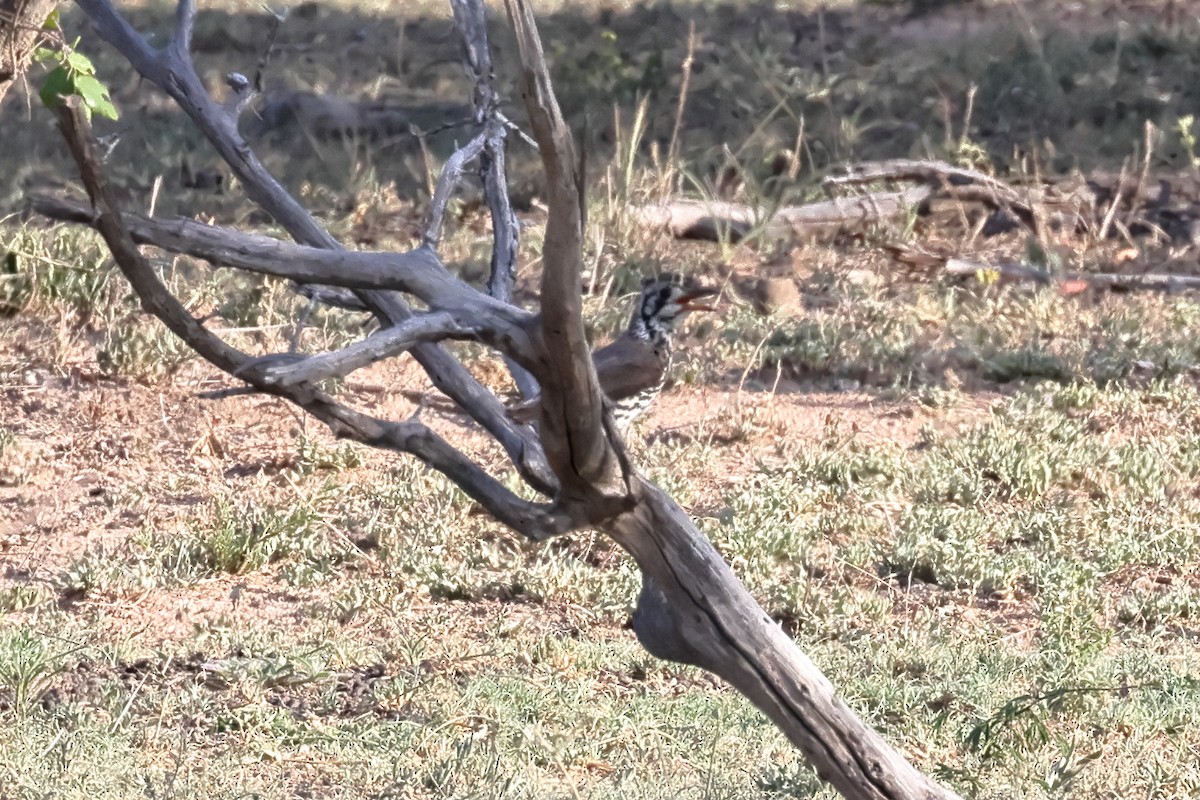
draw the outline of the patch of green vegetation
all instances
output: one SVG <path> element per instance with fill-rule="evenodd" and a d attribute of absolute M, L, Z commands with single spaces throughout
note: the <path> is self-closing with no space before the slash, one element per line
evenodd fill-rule
<path fill-rule="evenodd" d="M 742 308 L 727 315 L 704 366 L 709 376 L 731 361 L 752 368 L 781 368 L 796 379 L 848 379 L 879 388 L 908 387 L 908 391 L 958 390 L 958 384 L 946 385 L 947 369 L 964 380 L 971 378 L 997 384 L 1051 381 L 1064 384 L 1093 382 L 1102 386 L 1121 380 L 1162 381 L 1189 376 L 1200 362 L 1200 349 L 1190 332 L 1200 325 L 1200 304 L 1186 296 L 1113 295 L 1085 307 L 1052 291 L 1019 286 L 978 287 L 935 281 L 883 286 L 848 282 L 844 276 L 819 277 L 805 285 L 805 305 L 786 316 L 762 317 Z"/>
<path fill-rule="evenodd" d="M 309 509 L 302 506 L 284 510 L 225 500 L 216 502 L 212 520 L 192 536 L 182 539 L 178 551 L 164 556 L 164 567 L 171 573 L 201 577 L 220 572 L 236 574 L 255 570 L 295 552 L 311 553 L 319 544 L 321 533 L 314 524 L 317 519 Z"/>
<path fill-rule="evenodd" d="M 45 454 L 41 446 L 22 437 L 18 437 L 7 428 L 0 428 L 0 486 L 16 487 L 25 483 L 38 466 L 44 462 Z"/>
<path fill-rule="evenodd" d="M 114 305 L 121 285 L 113 280 L 116 270 L 102 241 L 98 235 L 77 227 L 36 228 L 32 226 L 1 226 L 0 231 L 0 253 L 4 254 L 0 264 L 0 316 L 8 316 L 24 310 L 45 313 L 59 309 L 75 313 L 86 320 L 98 310 Z"/>
<path fill-rule="evenodd" d="M 1192 587 L 1185 586 L 1168 589 L 1164 591 L 1140 592 L 1131 595 L 1122 602 L 1117 612 L 1119 621 L 1128 625 L 1139 625 L 1149 629 L 1164 625 L 1186 623 L 1200 616 L 1200 591 Z"/>
<path fill-rule="evenodd" d="M 298 594 L 309 613 L 278 629 L 279 618 L 248 615 L 235 602 L 194 621 L 194 632 L 123 679 L 120 667 L 87 684 L 55 668 L 28 693 L 27 714 L 2 730 L 4 758 L 43 791 L 119 796 L 120 790 L 84 773 L 101 756 L 160 790 L 169 780 L 181 796 L 247 790 L 270 798 L 333 782 L 344 792 L 383 795 L 419 786 L 419 796 L 544 796 L 572 788 L 596 797 L 732 796 L 828 796 L 774 729 L 728 689 L 717 689 L 697 671 L 650 661 L 622 627 L 637 591 L 637 573 L 601 538 L 577 535 L 539 547 L 524 545 L 479 516 L 447 481 L 400 460 L 386 479 L 363 484 L 350 480 L 358 466 L 339 467 L 336 487 L 325 470 L 296 469 L 256 480 L 262 496 L 215 504 L 184 536 L 141 533 L 129 551 L 95 555 L 97 565 L 146 557 L 155 579 L 218 581 L 228 575 L 264 580 Z M 1023 796 L 1043 798 L 1200 787 L 1200 773 L 1179 755 L 1200 742 L 1200 686 L 1190 643 L 1176 632 L 1194 621 L 1194 593 L 1183 585 L 1129 592 L 1113 589 L 1141 573 L 1191 575 L 1200 561 L 1200 504 L 1174 490 L 1170 503 L 1155 488 L 1160 474 L 1195 485 L 1195 434 L 1178 426 L 1179 413 L 1200 403 L 1193 387 L 1160 384 L 1144 389 L 1046 384 L 1001 402 L 985 420 L 963 430 L 927 434 L 917 445 L 867 446 L 834 425 L 811 447 L 787 448 L 737 486 L 702 486 L 717 445 L 704 437 L 655 441 L 639 453 L 651 473 L 675 482 L 685 500 L 716 508 L 702 523 L 754 592 L 838 686 L 840 696 L 926 768 L 968 795 L 992 796 L 1018 786 Z M 81 640 L 97 664 L 104 635 L 96 624 L 120 604 L 89 604 L 68 616 L 42 603 L 23 612 L 29 629 Z M 50 745 L 70 714 L 79 719 L 56 770 L 32 758 Z M 186 718 L 189 747 L 204 746 L 204 758 L 171 757 Z M 293 763 L 289 778 L 227 765 Z M 1137 424 L 1116 443 L 1105 421 L 1137 415 Z M 52 688 L 59 700 L 37 703 Z"/>
<path fill-rule="evenodd" d="M 149 383 L 160 381 L 173 375 L 186 363 L 196 358 L 195 353 L 159 321 L 153 318 L 133 317 L 115 321 L 112 327 L 106 329 L 103 344 L 97 353 L 97 365 L 108 375 Z"/>
<path fill-rule="evenodd" d="M 52 685 L 56 676 L 66 669 L 66 663 L 72 648 L 56 645 L 30 626 L 14 626 L 0 629 L 0 690 L 7 694 L 9 702 L 5 704 L 18 719 L 23 719 L 31 713 L 35 704 Z"/>

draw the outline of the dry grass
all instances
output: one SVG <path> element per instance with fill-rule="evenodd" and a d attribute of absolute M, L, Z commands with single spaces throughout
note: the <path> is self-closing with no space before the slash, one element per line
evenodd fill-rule
<path fill-rule="evenodd" d="M 1184 166 L 1190 61 L 1200 30 L 1130 11 L 1123 29 L 1103 3 L 1043 9 L 1054 24 L 1014 25 L 1014 5 L 954 5 L 917 25 L 879 7 L 815 15 L 766 7 L 554 9 L 545 25 L 559 42 L 555 75 L 568 109 L 600 108 L 589 127 L 595 154 L 587 315 L 599 339 L 623 325 L 628 296 L 644 273 L 680 268 L 726 286 L 724 313 L 687 326 L 673 387 L 631 437 L 637 462 L 690 510 L 762 602 L 860 711 L 918 763 L 971 797 L 1185 798 L 1200 795 L 1200 394 L 1196 386 L 1200 308 L 1193 295 L 1063 293 L 900 271 L 876 244 L 893 243 L 993 260 L 1036 252 L 1074 269 L 1111 268 L 1117 244 L 1074 230 L 970 239 L 968 221 L 934 215 L 823 243 L 679 244 L 633 226 L 622 208 L 673 187 L 765 205 L 815 194 L 819 174 L 842 159 L 931 153 L 1007 172 L 1136 162 L 1146 118 L 1160 128 L 1154 169 Z M 737 696 L 697 671 L 652 661 L 626 628 L 639 576 L 606 539 L 579 534 L 536 548 L 497 528 L 445 481 L 412 463 L 342 444 L 272 398 L 197 399 L 196 393 L 227 385 L 139 311 L 93 235 L 9 219 L 1 228 L 0 350 L 0 779 L 12 797 L 830 797 L 777 733 Z M 272 73 L 298 87 L 418 101 L 462 97 L 455 45 L 440 7 L 402 27 L 357 5 L 297 8 Z M 322 139 L 276 132 L 259 147 L 344 240 L 365 247 L 406 246 L 418 228 L 428 174 L 455 136 Z M 178 116 L 96 52 L 125 117 L 111 165 L 132 207 L 144 206 L 156 175 L 165 175 L 158 213 L 202 214 L 245 226 L 261 225 L 232 185 L 214 191 L 176 186 L 181 147 L 193 171 L 213 166 Z M 285 287 L 163 258 L 163 272 L 192 308 L 246 348 L 279 349 L 299 306 Z M 339 389 L 361 407 L 400 418 L 416 411 L 499 472 L 504 460 L 454 413 L 424 401 L 425 378 L 407 361 L 357 373 Z M 197 37 L 204 74 L 254 70 L 258 11 L 206 9 Z M 7 105 L 0 136 L 26 150 L 2 201 L 66 175 L 42 111 L 26 122 Z M 487 234 L 485 211 L 469 196 L 455 210 L 445 254 L 467 278 L 478 276 Z M 794 278 L 801 302 L 767 318 L 745 298 L 760 274 Z M 363 334 L 361 319 L 322 311 L 306 334 L 306 347 L 332 346 Z M 676 164 L 668 162 L 690 17 L 698 33 Z M 1195 263 L 1195 248 L 1140 242 L 1134 268 Z M 542 214 L 533 203 L 524 210 L 523 261 L 535 267 Z M 513 143 L 518 198 L 535 199 L 529 156 Z M 501 387 L 496 360 L 464 346 L 473 370 Z"/>

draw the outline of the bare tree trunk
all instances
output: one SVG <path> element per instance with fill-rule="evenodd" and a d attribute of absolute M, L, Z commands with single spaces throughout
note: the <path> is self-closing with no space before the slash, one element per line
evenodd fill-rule
<path fill-rule="evenodd" d="M 2 102 L 11 85 L 21 77 L 33 52 L 40 31 L 56 4 L 55 0 L 0 0 L 0 102 Z"/>
<path fill-rule="evenodd" d="M 951 800 L 957 796 L 918 771 L 841 700 L 829 680 L 761 608 L 727 564 L 679 506 L 659 488 L 640 481 L 634 486 L 635 508 L 606 525 L 605 531 L 634 557 L 643 575 L 643 585 L 634 616 L 634 629 L 642 645 L 654 656 L 700 667 L 723 678 L 761 709 L 805 756 L 821 777 L 851 800 Z"/>
<path fill-rule="evenodd" d="M 951 800 L 956 796 L 916 770 L 839 699 L 831 684 L 757 604 L 714 548 L 672 499 L 644 479 L 632 465 L 600 389 L 583 327 L 580 297 L 584 208 L 571 137 L 557 105 L 529 0 L 507 0 L 506 5 L 516 36 L 525 104 L 545 167 L 548 218 L 542 256 L 541 314 L 531 313 L 504 302 L 514 257 L 512 220 L 495 160 L 481 162 L 496 228 L 491 296 L 449 275 L 436 253 L 443 213 L 466 164 L 492 151 L 493 160 L 502 155 L 502 121 L 491 95 L 482 0 L 452 0 L 476 72 L 480 132 L 449 160 L 439 180 L 422 246 L 405 253 L 348 252 L 269 174 L 237 132 L 237 117 L 245 103 L 217 104 L 196 74 L 189 52 L 195 0 L 178 0 L 175 35 L 160 49 L 152 48 L 118 13 L 110 0 L 77 0 L 102 37 L 118 48 L 144 77 L 172 94 L 235 171 L 247 193 L 293 236 L 295 244 L 180 220 L 169 223 L 123 215 L 106 181 L 87 118 L 72 98 L 58 110 L 60 123 L 92 202 L 93 210 L 42 202 L 38 207 L 96 227 L 146 308 L 207 360 L 258 391 L 284 397 L 324 422 L 340 437 L 412 455 L 447 476 L 505 525 L 537 542 L 579 528 L 600 527 L 635 558 L 645 578 L 634 616 L 637 637 L 652 655 L 708 669 L 728 681 L 767 714 L 820 773 L 849 800 Z M 224 341 L 172 295 L 137 249 L 141 240 L 220 265 L 350 290 L 385 323 L 383 329 L 360 342 L 326 353 L 253 356 Z M 503 445 L 519 475 L 540 500 L 527 500 L 420 421 L 376 418 L 323 391 L 321 381 L 406 352 L 414 355 L 435 384 Z M 455 339 L 475 339 L 499 352 L 542 393 L 537 429 L 515 424 L 495 397 L 438 343 Z M 415 311 L 408 295 L 425 307 Z"/>

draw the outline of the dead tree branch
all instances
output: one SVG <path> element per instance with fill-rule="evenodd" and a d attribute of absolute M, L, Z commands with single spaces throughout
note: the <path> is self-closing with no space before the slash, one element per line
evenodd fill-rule
<path fill-rule="evenodd" d="M 165 49 L 153 49 L 117 11 L 110 0 L 78 0 L 78 4 L 89 18 L 100 36 L 125 56 L 140 75 L 169 94 L 188 115 L 238 177 L 248 196 L 273 218 L 299 243 L 322 249 L 341 250 L 340 244 L 272 177 L 237 130 L 237 116 L 230 107 L 217 103 L 208 93 L 195 70 L 187 46 L 195 10 L 192 0 L 181 2 L 177 8 L 175 33 Z M 535 437 L 509 419 L 502 404 L 461 365 L 437 344 L 422 344 L 411 351 L 437 389 L 450 398 L 499 441 L 524 477 L 542 492 L 552 492 L 556 482 Z M 358 291 L 356 296 L 387 325 L 400 323 L 412 314 L 402 297 L 392 292 Z"/>
<path fill-rule="evenodd" d="M 506 0 L 508 15 L 515 32 L 521 65 L 521 85 L 526 108 L 543 162 L 549 211 L 543 248 L 544 271 L 541 294 L 543 343 L 547 361 L 542 378 L 541 427 L 547 458 L 567 490 L 589 495 L 612 482 L 616 474 L 615 454 L 606 437 L 602 420 L 603 403 L 583 324 L 581 292 L 583 215 L 573 142 L 554 95 L 531 8 L 522 0 Z"/>
<path fill-rule="evenodd" d="M 631 212 L 635 220 L 645 226 L 664 229 L 676 238 L 715 241 L 725 238 L 737 242 L 757 229 L 773 239 L 794 236 L 802 238 L 827 236 L 839 231 L 897 217 L 916 207 L 933 193 L 931 188 L 915 187 L 903 191 L 875 193 L 863 196 L 836 199 L 763 211 L 741 204 L 714 201 L 676 200 L 661 204 L 634 207 Z"/>
<path fill-rule="evenodd" d="M 995 208 L 1011 207 L 1032 215 L 1033 210 L 1027 196 L 1007 183 L 980 171 L 956 167 L 945 162 L 903 159 L 849 165 L 843 174 L 826 177 L 821 183 L 827 188 L 895 181 L 917 181 L 939 189 L 950 197 L 987 203 Z"/>
<path fill-rule="evenodd" d="M 635 558 L 645 578 L 635 614 L 635 630 L 642 644 L 655 655 L 701 666 L 723 677 L 761 708 L 805 755 L 822 777 L 853 800 L 944 800 L 955 796 L 917 771 L 839 699 L 830 683 L 766 614 L 684 512 L 669 497 L 635 473 L 623 475 L 630 507 L 616 517 L 598 518 L 602 527 Z M 552 367 L 544 381 L 541 429 L 548 457 L 569 496 L 603 497 L 613 488 L 613 463 L 618 455 L 605 436 L 594 368 L 582 336 L 580 306 L 581 219 L 573 146 L 553 96 L 550 79 L 528 0 L 505 0 L 517 36 L 524 100 L 545 167 L 549 213 L 544 250 L 545 270 L 542 291 L 544 345 Z"/>
<path fill-rule="evenodd" d="M 481 317 L 473 314 L 467 315 L 438 311 L 415 315 L 402 323 L 383 330 L 359 342 L 337 351 L 309 357 L 296 362 L 266 368 L 265 375 L 268 381 L 285 387 L 343 377 L 356 370 L 398 355 L 411 349 L 418 344 L 453 339 L 469 339 L 484 340 L 488 337 Z"/>
<path fill-rule="evenodd" d="M 1132 274 L 1076 272 L 1054 273 L 1028 265 L 1009 263 L 987 264 L 959 258 L 949 258 L 944 265 L 944 271 L 952 276 L 970 277 L 994 274 L 1008 280 L 1037 283 L 1043 285 L 1061 285 L 1080 284 L 1088 287 L 1127 291 L 1133 290 L 1176 291 L 1188 289 L 1200 289 L 1200 276 L 1175 274 Z"/>
<path fill-rule="evenodd" d="M 482 0 L 451 0 L 454 17 L 463 45 L 465 62 L 472 73 L 474 84 L 473 102 L 475 122 L 480 128 L 483 144 L 479 157 L 479 172 L 492 223 L 494 245 L 491 258 L 488 291 L 491 296 L 504 303 L 510 303 L 516 275 L 519 225 L 509 197 L 505 160 L 506 139 L 509 125 L 500 110 L 500 101 L 494 87 L 494 75 L 488 42 L 486 8 Z M 507 359 L 512 377 L 523 397 L 532 397 L 539 392 L 538 382 L 527 370 Z"/>
<path fill-rule="evenodd" d="M 917 181 L 933 190 L 933 196 L 964 202 L 980 203 L 992 209 L 1011 211 L 1025 224 L 1036 230 L 1041 226 L 1048 211 L 1064 212 L 1070 220 L 1068 224 L 1076 227 L 1087 224 L 1082 212 L 1088 205 L 1087 199 L 1071 193 L 1064 193 L 1053 187 L 1037 184 L 1019 188 L 980 171 L 957 167 L 942 161 L 927 160 L 896 159 L 848 166 L 844 174 L 828 176 L 821 183 L 828 188 L 906 181 Z"/>
<path fill-rule="evenodd" d="M 458 150 L 445 162 L 431 201 L 431 208 L 422 241 L 423 246 L 435 252 L 440 244 L 445 215 L 449 202 L 462 178 L 462 174 L 468 164 L 480 156 L 486 145 L 486 134 L 480 133 Z"/>
<path fill-rule="evenodd" d="M 701 667 L 725 679 L 763 711 L 804 755 L 821 776 L 849 800 L 956 800 L 957 796 L 920 773 L 847 706 L 825 676 L 762 610 L 708 540 L 699 533 L 689 517 L 665 492 L 641 481 L 635 489 L 636 507 L 604 528 L 636 559 L 645 577 L 633 621 L 638 640 L 655 656 Z"/>
<path fill-rule="evenodd" d="M 545 167 L 549 213 L 543 250 L 542 314 L 535 318 L 446 275 L 431 246 L 400 256 L 345 253 L 263 169 L 236 133 L 236 112 L 214 103 L 197 80 L 187 52 L 193 0 L 180 0 L 175 37 L 163 51 L 152 50 L 115 12 L 107 0 L 78 0 L 109 40 L 130 57 L 138 71 L 167 90 L 184 107 L 235 170 L 253 199 L 285 226 L 298 245 L 193 224 L 123 219 L 103 178 L 84 119 L 73 105 L 60 110 L 60 121 L 96 211 L 71 214 L 98 229 L 146 308 L 211 363 L 263 392 L 286 398 L 327 424 L 336 435 L 412 455 L 446 475 L 501 522 L 535 540 L 587 525 L 603 529 L 634 557 L 645 578 L 634 616 L 637 638 L 653 655 L 700 666 L 723 677 L 764 711 L 826 779 L 850 800 L 952 800 L 956 796 L 917 771 L 842 701 L 830 683 L 759 606 L 683 510 L 663 492 L 644 480 L 630 463 L 599 390 L 581 314 L 582 202 L 572 140 L 555 99 L 529 0 L 505 0 L 518 44 L 525 104 Z M 291 356 L 255 359 L 223 342 L 172 297 L 137 250 L 131 227 L 148 242 L 185 248 L 211 262 L 316 283 L 348 287 L 387 324 L 383 332 L 351 347 L 298 362 Z M 505 446 L 528 485 L 554 498 L 546 504 L 523 500 L 420 422 L 380 420 L 348 408 L 321 391 L 314 382 L 410 348 L 437 385 Z M 500 403 L 443 350 L 425 340 L 474 335 L 519 361 L 542 384 L 541 420 L 536 432 L 495 418 Z M 470 51 L 479 44 L 484 12 L 479 0 L 453 0 Z M 467 58 L 477 72 L 477 107 L 491 107 L 490 63 L 478 53 Z M 415 316 L 396 288 L 427 303 L 428 310 Z M 427 238 L 432 245 L 440 233 L 436 200 Z M 499 251 L 509 246 L 502 219 L 494 227 Z M 498 159 L 503 149 L 491 150 L 486 136 L 483 150 Z M 442 177 L 448 187 L 458 182 L 454 172 Z M 506 269 L 504 253 L 492 260 Z M 482 119 L 502 121 L 497 111 Z"/>
<path fill-rule="evenodd" d="M 524 330 L 533 326 L 537 316 L 482 294 L 446 272 L 433 249 L 426 247 L 400 253 L 320 249 L 184 219 L 151 218 L 127 213 L 122 217 L 133 241 L 201 259 L 219 267 L 228 267 L 308 284 L 322 284 L 358 290 L 401 291 L 430 305 L 478 316 L 476 326 L 513 339 L 513 344 L 497 344 L 499 349 L 522 360 L 534 357 Z M 43 195 L 30 196 L 30 208 L 52 219 L 97 226 L 99 213 L 79 202 Z M 395 324 L 403 325 L 411 316 Z"/>
<path fill-rule="evenodd" d="M 269 379 L 253 358 L 221 340 L 190 314 L 160 281 L 153 267 L 141 255 L 125 228 L 119 208 L 104 177 L 88 119 L 74 102 L 58 108 L 59 124 L 97 212 L 96 227 L 107 244 L 117 264 L 138 295 L 144 308 L 164 322 L 167 327 L 201 356 L 230 375 L 237 376 L 259 390 L 285 398 L 327 424 L 336 435 L 378 447 L 414 455 L 429 466 L 445 474 L 500 521 L 533 540 L 545 539 L 583 525 L 585 519 L 562 504 L 537 504 L 522 499 L 422 423 L 385 421 L 350 409 L 305 383 L 289 386 Z"/>

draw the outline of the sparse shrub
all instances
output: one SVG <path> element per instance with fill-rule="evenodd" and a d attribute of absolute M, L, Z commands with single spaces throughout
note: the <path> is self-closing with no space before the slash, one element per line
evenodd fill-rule
<path fill-rule="evenodd" d="M 300 506 L 279 510 L 254 503 L 242 503 L 229 499 L 220 499 L 215 502 L 212 518 L 202 527 L 197 526 L 170 552 L 162 555 L 162 566 L 166 574 L 185 579 L 195 579 L 222 572 L 235 574 L 253 571 L 293 553 L 315 551 L 321 549 L 322 535 L 315 525 L 315 519 L 308 507 Z"/>
<path fill-rule="evenodd" d="M 1122 600 L 1117 610 L 1117 618 L 1120 623 L 1150 629 L 1165 625 L 1180 624 L 1200 618 L 1200 592 L 1191 587 L 1183 586 L 1159 592 L 1137 592 Z"/>
<path fill-rule="evenodd" d="M 0 486 L 20 486 L 28 480 L 31 473 L 43 459 L 42 449 L 33 443 L 16 437 L 8 428 L 0 428 Z"/>
<path fill-rule="evenodd" d="M 158 322 L 147 319 L 133 318 L 117 322 L 105 331 L 104 343 L 97 355 L 97 361 L 101 369 L 113 377 L 121 377 L 149 383 L 161 380 L 173 374 L 186 363 L 196 357 L 194 352 L 184 345 L 180 339 Z"/>
<path fill-rule="evenodd" d="M 0 242 L 0 307 L 0 317 L 26 309 L 45 312 L 56 307 L 67 309 L 85 319 L 117 301 L 117 292 L 125 290 L 114 278 L 116 268 L 97 234 L 80 228 L 58 227 L 48 229 L 21 226 L 14 228 L 0 228 L 4 235 Z"/>
<path fill-rule="evenodd" d="M 881 576 L 896 578 L 904 582 L 917 581 L 936 585 L 949 589 L 969 589 L 986 593 L 1009 592 L 1023 574 L 1022 565 L 1019 560 L 1002 557 L 1001 552 L 1003 542 L 996 537 L 998 529 L 997 520 L 974 510 L 940 506 L 915 506 L 903 512 L 898 523 L 895 541 L 884 552 L 880 567 Z"/>
<path fill-rule="evenodd" d="M 358 467 L 362 464 L 362 456 L 358 447 L 349 442 L 340 442 L 332 447 L 326 446 L 318 440 L 302 435 L 298 444 L 299 451 L 298 466 L 302 474 L 309 474 L 319 471 L 330 471 L 337 472 Z"/>
<path fill-rule="evenodd" d="M 52 648 L 50 640 L 30 627 L 23 625 L 0 629 L 0 689 L 7 691 L 11 698 L 11 706 L 20 717 L 28 714 L 32 706 L 51 685 L 54 678 L 65 669 L 65 660 L 70 648 Z"/>

